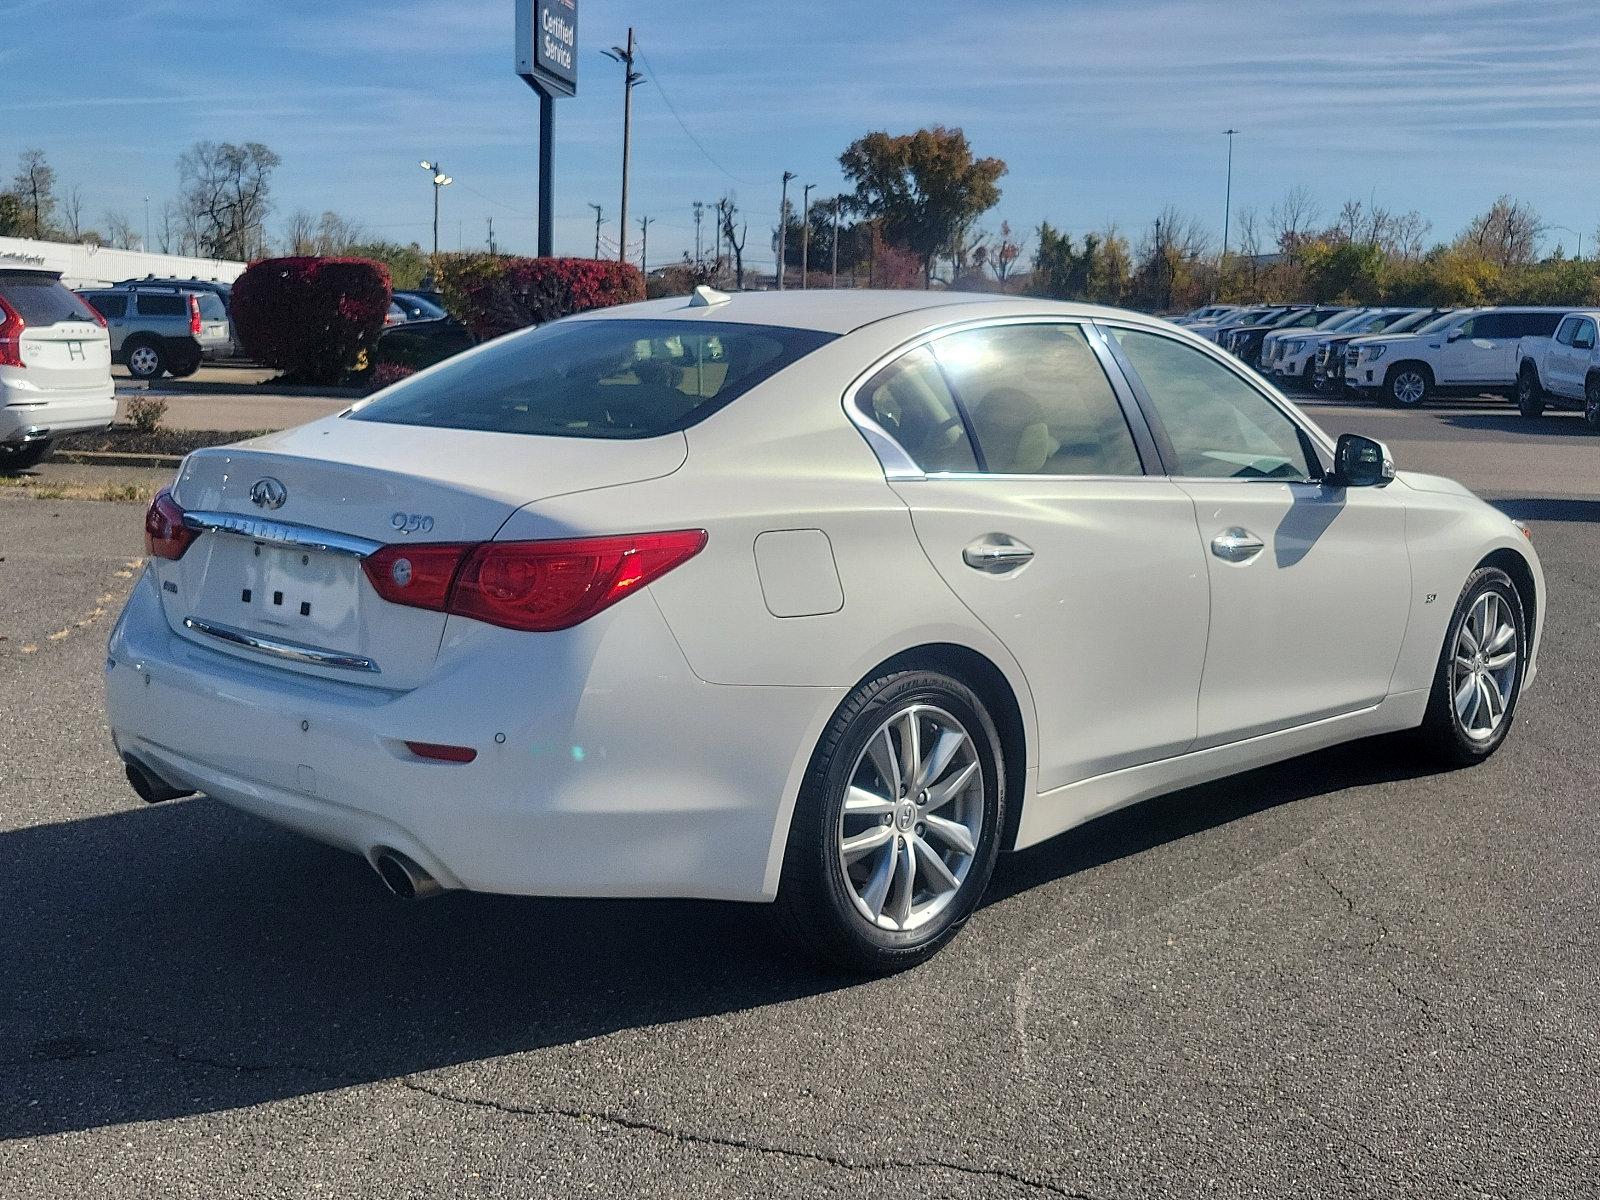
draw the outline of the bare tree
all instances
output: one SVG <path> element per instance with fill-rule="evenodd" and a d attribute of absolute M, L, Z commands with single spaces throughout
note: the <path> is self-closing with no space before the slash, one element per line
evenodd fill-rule
<path fill-rule="evenodd" d="M 1363 203 L 1356 199 L 1349 199 L 1344 202 L 1329 232 L 1332 236 L 1330 240 L 1345 242 L 1358 242 L 1375 240 L 1371 237 L 1371 222 L 1376 214 L 1369 215 L 1365 212 Z"/>
<path fill-rule="evenodd" d="M 1423 256 L 1424 240 L 1432 224 L 1416 210 L 1410 210 L 1405 213 L 1392 216 L 1386 231 L 1385 244 L 1391 254 L 1407 260 L 1414 260 Z"/>
<path fill-rule="evenodd" d="M 1008 221 L 1002 221 L 998 241 L 988 256 L 988 262 L 1004 292 L 1008 278 L 1013 274 L 1016 264 L 1024 250 L 1024 240 L 1014 238 L 1013 233 Z"/>
<path fill-rule="evenodd" d="M 1526 265 L 1534 260 L 1537 244 L 1545 226 L 1532 207 L 1502 194 L 1487 212 L 1475 218 L 1460 238 L 1460 243 L 1476 252 L 1479 256 L 1503 268 Z"/>
<path fill-rule="evenodd" d="M 160 224 L 157 230 L 158 245 L 162 253 L 173 253 L 179 239 L 180 217 L 179 210 L 170 200 L 163 203 L 160 213 Z"/>
<path fill-rule="evenodd" d="M 119 211 L 108 211 L 100 218 L 106 244 L 115 248 L 130 249 L 134 247 L 137 237 L 133 224 L 125 214 Z"/>
<path fill-rule="evenodd" d="M 1292 187 L 1282 201 L 1273 207 L 1269 215 L 1269 228 L 1280 249 L 1288 253 L 1308 236 L 1319 215 L 1320 209 L 1310 191 L 1304 184 Z"/>
<path fill-rule="evenodd" d="M 48 238 L 53 231 L 53 216 L 58 201 L 55 195 L 56 173 L 39 149 L 30 149 L 22 152 L 11 190 L 17 196 L 21 209 L 22 236 L 39 239 Z"/>
<path fill-rule="evenodd" d="M 67 192 L 61 204 L 66 233 L 73 242 L 80 241 L 83 237 L 82 213 L 83 207 L 81 188 L 74 184 Z"/>
<path fill-rule="evenodd" d="M 744 269 L 742 255 L 748 237 L 748 222 L 744 223 L 741 229 L 736 232 L 736 218 L 738 214 L 738 207 L 732 194 L 720 198 L 716 203 L 715 209 L 722 238 L 728 246 L 733 256 L 736 287 L 742 290 L 744 282 Z"/>
<path fill-rule="evenodd" d="M 287 254 L 296 256 L 315 254 L 316 220 L 308 210 L 298 208 L 288 219 L 284 228 L 283 244 Z"/>
<path fill-rule="evenodd" d="M 196 142 L 178 159 L 185 214 L 194 224 L 200 252 L 209 257 L 244 259 L 260 256 L 266 246 L 265 221 L 270 209 L 270 184 L 272 171 L 282 162 L 278 155 L 260 142 L 235 143 Z"/>

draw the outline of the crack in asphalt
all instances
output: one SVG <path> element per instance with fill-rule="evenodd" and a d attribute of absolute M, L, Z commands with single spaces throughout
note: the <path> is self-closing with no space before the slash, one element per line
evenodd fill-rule
<path fill-rule="evenodd" d="M 550 1105 L 525 1106 L 479 1097 L 458 1095 L 404 1076 L 397 1080 L 403 1087 L 446 1103 L 479 1108 L 512 1116 L 555 1117 L 582 1122 L 603 1124 L 633 1132 L 645 1133 L 684 1144 L 730 1149 L 815 1163 L 847 1171 L 878 1172 L 897 1170 L 942 1170 L 963 1175 L 1004 1181 L 1072 1200 L 1098 1200 L 1091 1195 L 1001 1168 L 984 1167 L 938 1159 L 913 1159 L 853 1160 L 830 1154 L 719 1135 L 686 1131 L 621 1114 Z"/>
<path fill-rule="evenodd" d="M 1312 861 L 1309 855 L 1301 855 L 1305 864 L 1345 905 L 1348 914 L 1360 917 L 1372 923 L 1376 930 L 1376 936 L 1362 946 L 1369 954 L 1374 952 L 1378 944 L 1388 938 L 1389 932 L 1387 924 L 1375 914 L 1358 908 L 1354 898 L 1336 883 L 1332 879 L 1321 866 Z"/>

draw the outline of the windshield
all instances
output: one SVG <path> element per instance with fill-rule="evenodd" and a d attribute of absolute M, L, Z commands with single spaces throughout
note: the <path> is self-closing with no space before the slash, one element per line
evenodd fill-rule
<path fill-rule="evenodd" d="M 1386 332 L 1394 333 L 1411 331 L 1430 318 L 1430 313 L 1427 309 L 1422 311 L 1404 312 L 1392 314 L 1381 328 Z"/>
<path fill-rule="evenodd" d="M 1418 334 L 1430 334 L 1441 330 L 1452 323 L 1461 314 L 1457 311 L 1452 311 L 1441 315 L 1423 325 L 1408 331 Z"/>
<path fill-rule="evenodd" d="M 1340 311 L 1328 317 L 1314 327 L 1316 331 L 1326 331 L 1343 329 L 1358 323 L 1363 319 L 1371 315 L 1369 310 L 1359 309 Z"/>
<path fill-rule="evenodd" d="M 689 427 L 809 352 L 832 340 L 835 335 L 811 330 L 704 321 L 593 319 L 561 321 L 506 337 L 388 389 L 351 415 L 352 419 L 399 424 L 538 435 L 614 439 L 646 438 Z"/>

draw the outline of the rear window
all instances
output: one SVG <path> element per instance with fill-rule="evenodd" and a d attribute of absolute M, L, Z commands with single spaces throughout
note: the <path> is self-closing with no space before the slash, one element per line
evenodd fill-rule
<path fill-rule="evenodd" d="M 836 336 L 816 331 L 746 324 L 687 321 L 605 319 L 561 321 L 507 337 L 399 384 L 350 415 L 352 419 L 418 426 L 538 435 L 615 439 L 645 438 L 687 428 Z"/>
<path fill-rule="evenodd" d="M 96 320 L 92 311 L 84 301 L 54 278 L 49 276 L 0 273 L 0 297 L 30 327 L 38 328 L 69 321 Z"/>
<path fill-rule="evenodd" d="M 227 319 L 227 309 L 220 297 L 210 292 L 197 292 L 199 312 L 203 319 L 218 321 Z"/>

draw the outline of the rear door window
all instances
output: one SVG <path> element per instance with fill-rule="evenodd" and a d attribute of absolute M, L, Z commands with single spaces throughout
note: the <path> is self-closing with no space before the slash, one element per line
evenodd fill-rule
<path fill-rule="evenodd" d="M 940 367 L 929 350 L 919 346 L 878 372 L 860 389 L 859 404 L 898 444 L 925 473 L 976 473 L 978 466 L 966 425 Z"/>
<path fill-rule="evenodd" d="M 0 274 L 0 296 L 28 327 L 39 328 L 67 322 L 95 321 L 94 313 L 83 300 L 53 277 L 42 275 Z"/>
<path fill-rule="evenodd" d="M 739 323 L 688 320 L 568 319 L 505 337 L 397 384 L 351 414 L 351 419 L 410 425 L 535 435 L 611 439 L 636 439 L 657 436 L 693 425 L 836 336 L 822 331 Z"/>
<path fill-rule="evenodd" d="M 137 309 L 140 315 L 149 316 L 186 316 L 187 308 L 184 295 L 168 294 L 141 292 L 137 294 Z"/>

